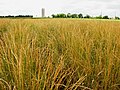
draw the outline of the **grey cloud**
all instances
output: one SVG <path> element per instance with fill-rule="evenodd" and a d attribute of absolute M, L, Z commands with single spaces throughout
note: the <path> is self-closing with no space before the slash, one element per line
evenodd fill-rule
<path fill-rule="evenodd" d="M 114 12 L 117 11 L 118 13 L 118 15 L 120 15 L 119 10 L 120 12 L 120 0 L 0 0 L 0 13 L 2 14 L 6 13 L 10 13 L 8 12 L 15 14 L 21 13 L 19 14 L 29 13 L 27 14 L 31 13 L 39 15 L 41 14 L 40 11 L 40 9 L 44 7 L 46 10 L 46 15 L 50 15 L 54 13 L 58 13 L 60 12 L 67 13 L 71 12 L 69 13 L 81 13 L 93 15 L 99 15 L 101 11 L 106 14 L 111 15 L 113 11 Z M 8 9 L 9 11 L 9 12 L 7 11 Z M 4 10 L 4 13 L 3 12 Z"/>
<path fill-rule="evenodd" d="M 109 9 L 113 9 L 120 10 L 120 4 L 112 4 L 110 5 L 109 5 L 105 8 Z"/>
<path fill-rule="evenodd" d="M 4 4 L 4 2 L 0 2 L 0 6 L 3 6 Z"/>

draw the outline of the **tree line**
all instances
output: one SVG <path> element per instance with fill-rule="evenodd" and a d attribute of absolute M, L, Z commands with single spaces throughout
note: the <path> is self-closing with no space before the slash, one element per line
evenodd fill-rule
<path fill-rule="evenodd" d="M 33 18 L 33 15 L 19 15 L 15 16 L 9 15 L 7 16 L 0 16 L 0 18 Z"/>
<path fill-rule="evenodd" d="M 70 13 L 66 14 L 63 13 L 59 14 L 53 14 L 51 15 L 53 19 L 54 18 L 89 18 L 102 19 L 112 19 L 108 17 L 110 16 L 105 15 L 105 16 L 100 15 L 95 17 L 91 17 L 91 16 L 87 14 L 88 15 L 83 16 L 83 14 L 79 13 L 81 14 L 72 14 Z M 115 16 L 115 19 L 120 19 L 120 18 Z"/>

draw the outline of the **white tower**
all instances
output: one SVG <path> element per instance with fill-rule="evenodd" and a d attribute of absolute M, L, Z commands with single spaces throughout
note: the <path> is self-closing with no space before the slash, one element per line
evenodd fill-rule
<path fill-rule="evenodd" d="M 45 17 L 45 8 L 42 8 L 42 17 Z"/>

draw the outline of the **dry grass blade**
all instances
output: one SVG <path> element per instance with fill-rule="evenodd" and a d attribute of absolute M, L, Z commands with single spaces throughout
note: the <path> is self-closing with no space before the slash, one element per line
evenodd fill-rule
<path fill-rule="evenodd" d="M 38 19 L 40 20 L 34 19 L 0 19 L 0 89 L 3 90 L 43 90 L 120 90 L 120 22 L 112 21 L 113 20 L 107 21 L 103 20 L 103 21 L 99 20 L 69 19 Z"/>
<path fill-rule="evenodd" d="M 1 78 L 0 77 L 0 81 L 5 84 L 2 85 L 6 84 L 4 85 L 7 86 L 9 90 L 12 90 L 10 85 L 9 85 L 7 81 L 6 81 Z"/>

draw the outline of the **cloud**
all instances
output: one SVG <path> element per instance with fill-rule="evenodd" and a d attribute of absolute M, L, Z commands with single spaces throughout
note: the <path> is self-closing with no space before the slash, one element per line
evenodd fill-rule
<path fill-rule="evenodd" d="M 103 15 L 115 16 L 114 15 L 115 10 L 117 13 L 118 11 L 118 15 L 120 15 L 119 10 L 120 12 L 120 4 L 117 2 L 120 2 L 119 0 L 113 1 L 115 0 L 80 0 L 82 1 L 74 0 L 75 1 L 72 0 L 69 2 L 71 7 L 70 8 L 66 6 L 62 8 L 65 10 L 64 8 L 67 8 L 66 12 L 67 11 L 69 11 L 75 13 L 80 13 L 80 12 L 85 14 L 89 14 L 95 16 L 96 15 L 100 15 L 101 12 L 103 12 Z"/>
<path fill-rule="evenodd" d="M 118 13 L 118 15 L 120 15 L 119 10 L 120 12 L 120 0 L 0 0 L 0 14 L 5 14 L 3 13 L 10 14 L 32 14 L 36 15 L 36 14 L 40 16 L 41 14 L 41 8 L 45 8 L 46 10 L 46 16 L 58 13 L 81 13 L 93 15 L 98 15 L 102 12 L 101 11 L 105 14 L 112 15 L 114 15 L 111 13 L 117 11 Z"/>
<path fill-rule="evenodd" d="M 112 4 L 105 7 L 108 9 L 113 9 L 120 10 L 120 4 Z"/>

